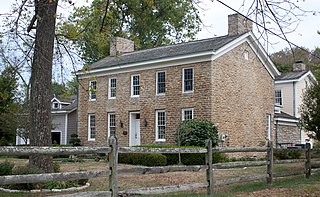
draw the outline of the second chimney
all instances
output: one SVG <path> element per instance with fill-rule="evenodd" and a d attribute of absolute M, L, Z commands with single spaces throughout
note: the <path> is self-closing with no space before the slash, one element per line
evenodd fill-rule
<path fill-rule="evenodd" d="M 252 31 L 252 21 L 243 16 L 239 14 L 231 14 L 233 15 L 228 15 L 228 35 L 231 36 L 241 34 L 250 31 Z"/>
<path fill-rule="evenodd" d="M 295 72 L 299 72 L 307 70 L 306 69 L 306 65 L 302 62 L 304 61 L 299 60 L 297 61 L 293 64 L 293 71 Z"/>
<path fill-rule="evenodd" d="M 119 37 L 115 37 L 110 40 L 110 56 L 117 56 L 117 55 L 129 52 L 133 52 L 134 50 L 134 42 L 128 39 L 123 38 Z"/>

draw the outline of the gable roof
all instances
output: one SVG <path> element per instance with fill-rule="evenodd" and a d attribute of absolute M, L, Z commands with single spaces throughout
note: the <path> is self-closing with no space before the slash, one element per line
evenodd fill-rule
<path fill-rule="evenodd" d="M 156 65 L 161 67 L 173 65 L 179 65 L 207 61 L 211 61 L 217 58 L 236 47 L 245 42 L 247 42 L 256 54 L 271 76 L 273 78 L 281 74 L 279 72 L 252 32 L 247 32 L 242 34 L 231 36 L 228 35 L 219 37 L 194 41 L 171 45 L 164 46 L 148 49 L 121 54 L 120 56 L 112 57 L 107 57 L 89 66 L 88 71 L 79 71 L 75 74 L 84 79 L 86 77 L 104 75 L 103 73 L 108 72 L 122 72 L 126 69 L 131 69 L 145 66 L 140 70 L 152 69 Z"/>
<path fill-rule="evenodd" d="M 126 53 L 122 54 L 121 56 L 111 57 L 107 57 L 91 65 L 91 68 L 94 69 L 107 67 L 125 64 L 144 61 L 157 59 L 161 58 L 165 58 L 183 55 L 211 50 L 215 51 L 230 42 L 244 34 L 233 36 L 224 36 L 207 39 L 201 40 L 182 43 L 164 46 L 148 49 Z"/>
<path fill-rule="evenodd" d="M 310 76 L 311 80 L 314 82 L 316 82 L 317 81 L 315 77 L 311 71 L 294 71 L 296 72 L 291 72 L 281 73 L 281 75 L 277 77 L 275 83 L 281 83 L 296 82 L 301 80 L 308 76 Z"/>

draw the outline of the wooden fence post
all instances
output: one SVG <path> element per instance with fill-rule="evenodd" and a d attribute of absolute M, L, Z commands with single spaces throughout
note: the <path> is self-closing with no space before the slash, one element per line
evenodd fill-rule
<path fill-rule="evenodd" d="M 267 163 L 267 181 L 268 187 L 271 187 L 272 186 L 273 178 L 273 143 L 272 141 L 268 141 L 267 159 L 268 160 Z"/>
<path fill-rule="evenodd" d="M 213 173 L 213 166 L 212 161 L 213 163 L 212 152 L 212 140 L 209 140 L 207 144 L 207 149 L 206 160 L 207 170 L 206 174 L 208 186 L 207 187 L 207 194 L 209 195 L 213 195 L 214 190 Z"/>
<path fill-rule="evenodd" d="M 305 176 L 307 179 L 310 178 L 311 174 L 311 148 L 310 143 L 306 143 L 305 158 L 306 156 L 305 169 Z"/>
<path fill-rule="evenodd" d="M 112 194 L 110 195 L 113 197 L 118 197 L 118 178 L 117 174 L 118 156 L 118 148 L 116 139 L 112 134 L 109 138 L 109 145 L 111 148 L 111 150 L 109 154 L 109 169 L 111 172 L 110 176 L 109 177 L 109 192 L 110 190 Z"/>

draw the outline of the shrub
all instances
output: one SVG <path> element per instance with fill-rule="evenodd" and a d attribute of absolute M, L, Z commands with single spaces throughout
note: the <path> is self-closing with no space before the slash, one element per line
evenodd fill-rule
<path fill-rule="evenodd" d="M 182 164 L 187 165 L 205 165 L 206 163 L 206 154 L 204 153 L 181 153 L 181 160 Z M 178 153 L 166 153 L 162 155 L 165 155 L 167 158 L 167 165 L 177 165 L 179 162 L 179 158 Z M 217 163 L 224 162 L 228 161 L 228 159 L 224 154 L 220 153 L 213 153 L 213 163 Z"/>
<path fill-rule="evenodd" d="M 287 149 L 281 150 L 275 149 L 274 152 L 274 158 L 279 160 L 292 159 L 300 159 L 302 155 L 302 154 L 301 150 L 285 150 Z"/>
<path fill-rule="evenodd" d="M 12 171 L 14 167 L 14 163 L 7 161 L 0 163 L 0 176 L 9 175 L 13 174 L 12 173 Z"/>
<path fill-rule="evenodd" d="M 43 188 L 48 189 L 64 189 L 72 187 L 77 187 L 79 186 L 79 182 L 76 180 L 72 180 L 74 181 L 64 181 L 52 182 L 48 182 L 43 184 Z"/>
<path fill-rule="evenodd" d="M 81 146 L 81 141 L 79 137 L 78 139 L 78 135 L 74 133 L 75 134 L 71 134 L 70 138 L 69 143 L 73 145 L 71 146 Z"/>
<path fill-rule="evenodd" d="M 0 140 L 0 146 L 9 146 L 9 144 L 8 140 L 4 137 L 3 136 Z"/>
<path fill-rule="evenodd" d="M 135 165 L 154 166 L 163 166 L 167 165 L 167 157 L 161 154 L 156 154 L 138 153 L 120 153 L 118 159 L 119 163 L 130 164 Z"/>
<path fill-rule="evenodd" d="M 53 167 L 54 173 L 59 173 L 60 171 L 60 164 L 56 162 L 55 162 Z"/>
<path fill-rule="evenodd" d="M 212 122 L 205 120 L 185 120 L 187 121 L 182 121 L 178 127 L 176 134 L 176 141 L 177 145 L 184 146 L 196 146 L 205 147 L 206 145 L 206 140 L 211 139 L 213 143 L 213 147 L 217 145 L 218 143 L 218 131 L 217 129 Z"/>

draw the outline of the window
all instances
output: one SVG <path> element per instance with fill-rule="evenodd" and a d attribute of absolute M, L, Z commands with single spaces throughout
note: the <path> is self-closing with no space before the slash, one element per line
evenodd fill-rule
<path fill-rule="evenodd" d="M 132 75 L 131 78 L 131 97 L 139 97 L 140 93 L 140 76 L 138 75 Z"/>
<path fill-rule="evenodd" d="M 165 81 L 165 73 L 164 71 L 160 71 L 156 73 L 156 93 L 157 95 L 161 95 L 165 94 L 165 87 L 166 89 L 165 84 L 166 86 Z"/>
<path fill-rule="evenodd" d="M 116 129 L 116 117 L 115 113 L 108 113 L 108 137 L 111 135 L 115 135 Z"/>
<path fill-rule="evenodd" d="M 186 109 L 182 109 L 182 120 L 192 120 L 193 118 L 193 108 L 190 108 Z"/>
<path fill-rule="evenodd" d="M 53 109 L 58 109 L 59 107 L 59 103 L 58 102 L 54 102 L 53 105 Z"/>
<path fill-rule="evenodd" d="M 193 92 L 193 68 L 184 68 L 183 71 L 183 91 L 184 93 Z"/>
<path fill-rule="evenodd" d="M 282 90 L 275 90 L 275 104 L 281 106 L 282 106 L 283 102 L 282 101 Z"/>
<path fill-rule="evenodd" d="M 89 96 L 89 100 L 92 101 L 96 100 L 96 81 L 90 81 L 89 84 L 89 93 L 90 91 Z"/>
<path fill-rule="evenodd" d="M 95 114 L 89 114 L 88 117 L 88 140 L 90 141 L 94 141 L 95 139 L 96 132 L 95 127 Z"/>
<path fill-rule="evenodd" d="M 166 114 L 164 110 L 158 110 L 160 111 L 156 111 L 156 141 L 165 141 L 165 135 L 166 119 Z"/>
<path fill-rule="evenodd" d="M 266 116 L 266 136 L 268 140 L 271 140 L 270 125 L 271 127 L 270 123 L 271 125 L 271 116 L 272 115 L 268 114 Z"/>
<path fill-rule="evenodd" d="M 109 78 L 108 94 L 109 99 L 115 99 L 116 97 L 116 78 Z"/>

